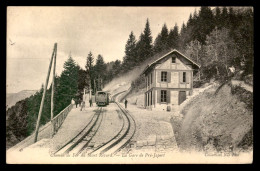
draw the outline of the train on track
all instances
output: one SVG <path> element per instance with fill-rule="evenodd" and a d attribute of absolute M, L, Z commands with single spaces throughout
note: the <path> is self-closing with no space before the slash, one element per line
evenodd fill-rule
<path fill-rule="evenodd" d="M 104 91 L 97 91 L 95 97 L 95 101 L 98 107 L 99 106 L 104 106 L 109 105 L 109 96 L 110 94 Z"/>

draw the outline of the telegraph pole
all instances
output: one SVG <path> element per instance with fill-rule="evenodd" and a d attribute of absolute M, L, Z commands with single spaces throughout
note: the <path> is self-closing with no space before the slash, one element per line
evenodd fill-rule
<path fill-rule="evenodd" d="M 44 90 L 42 98 L 39 112 L 36 126 L 35 135 L 34 142 L 37 142 L 38 131 L 39 129 L 40 121 L 43 107 L 44 103 L 45 95 L 46 95 L 46 91 L 49 79 L 50 72 L 52 64 L 53 58 L 57 45 L 57 42 L 56 44 L 55 42 L 54 47 L 51 59 L 49 66 L 49 67 L 46 80 L 44 88 Z"/>
<path fill-rule="evenodd" d="M 57 48 L 57 43 L 54 45 L 56 45 L 54 58 L 53 73 L 52 89 L 51 98 L 51 137 L 53 136 L 54 132 L 53 133 L 54 129 L 53 126 L 52 121 L 54 114 L 54 97 L 55 81 L 55 76 L 56 64 Z"/>

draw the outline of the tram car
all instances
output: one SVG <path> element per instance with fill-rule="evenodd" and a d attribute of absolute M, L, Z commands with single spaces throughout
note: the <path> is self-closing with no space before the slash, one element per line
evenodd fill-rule
<path fill-rule="evenodd" d="M 97 106 L 104 106 L 109 105 L 109 93 L 102 91 L 97 91 L 95 97 L 95 99 Z"/>

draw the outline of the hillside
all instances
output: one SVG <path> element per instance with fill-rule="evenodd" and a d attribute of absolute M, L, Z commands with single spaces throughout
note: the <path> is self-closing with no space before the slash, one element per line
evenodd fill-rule
<path fill-rule="evenodd" d="M 6 149 L 10 148 L 11 147 L 21 141 L 26 138 L 27 134 L 28 116 L 28 108 L 26 104 L 27 103 L 26 99 L 18 102 L 13 106 L 8 109 L 6 113 Z"/>
<path fill-rule="evenodd" d="M 181 112 L 184 116 L 183 120 L 173 122 L 174 129 L 177 135 L 176 139 L 181 150 L 195 150 L 209 152 L 219 152 L 228 151 L 231 147 L 236 152 L 243 150 L 252 150 L 253 137 L 253 113 L 252 108 L 253 104 L 252 93 L 238 86 L 231 86 L 225 85 L 220 90 L 217 95 L 214 95 L 217 87 L 213 87 L 204 92 L 187 104 Z"/>
<path fill-rule="evenodd" d="M 6 96 L 6 104 L 8 107 L 6 109 L 11 107 L 17 103 L 19 101 L 31 96 L 32 95 L 33 95 L 38 91 L 36 90 L 25 90 L 21 91 L 17 93 L 7 93 Z"/>

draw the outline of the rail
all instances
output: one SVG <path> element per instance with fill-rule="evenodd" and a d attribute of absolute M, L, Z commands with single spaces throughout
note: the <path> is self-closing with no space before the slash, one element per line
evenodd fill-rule
<path fill-rule="evenodd" d="M 68 114 L 71 110 L 73 108 L 73 104 L 70 104 L 51 120 L 52 127 L 53 131 L 52 130 L 53 135 L 56 133 L 66 118 Z"/>
<path fill-rule="evenodd" d="M 123 125 L 121 129 L 117 135 L 116 135 L 108 141 L 104 143 L 100 146 L 95 149 L 94 149 L 88 154 L 105 154 L 103 153 L 111 154 L 115 154 L 127 145 L 134 135 L 136 130 L 136 124 L 134 119 L 129 112 L 125 109 L 117 102 L 115 102 L 123 113 Z"/>
<path fill-rule="evenodd" d="M 103 114 L 101 119 L 99 119 L 102 112 L 102 107 L 99 107 L 97 111 L 93 116 L 89 123 L 73 138 L 71 139 L 65 144 L 54 152 L 54 154 L 63 155 L 73 150 L 76 146 L 80 146 L 82 147 L 73 155 L 77 156 L 80 152 L 84 150 L 84 149 L 88 144 L 94 136 L 99 128 L 100 125 L 103 118 Z M 85 146 L 81 146 L 82 144 Z"/>

